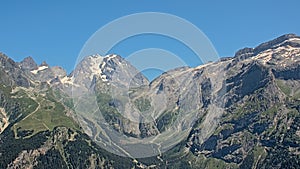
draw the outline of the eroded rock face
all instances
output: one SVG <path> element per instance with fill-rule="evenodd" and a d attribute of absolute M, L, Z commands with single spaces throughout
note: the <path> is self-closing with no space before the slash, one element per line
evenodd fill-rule
<path fill-rule="evenodd" d="M 249 159 L 254 157 L 253 151 L 259 151 L 261 157 L 267 155 L 266 160 L 270 166 L 269 160 L 275 159 L 274 154 L 284 151 L 288 146 L 282 149 L 275 148 L 280 145 L 279 139 L 288 140 L 284 145 L 293 145 L 297 139 L 290 141 L 290 137 L 297 132 L 293 131 L 287 136 L 283 136 L 279 138 L 275 135 L 281 132 L 282 127 L 286 125 L 289 128 L 297 123 L 299 115 L 298 104 L 299 97 L 298 93 L 300 88 L 298 84 L 300 72 L 299 67 L 300 60 L 299 43 L 299 37 L 292 35 L 286 35 L 272 41 L 265 43 L 254 49 L 246 49 L 239 51 L 228 68 L 226 83 L 226 97 L 227 101 L 225 106 L 227 110 L 220 121 L 220 125 L 214 134 L 207 139 L 203 144 L 197 138 L 198 130 L 193 130 L 190 138 L 193 142 L 191 149 L 195 154 L 202 154 L 206 156 L 221 159 L 229 163 L 236 163 L 243 167 L 256 164 L 255 168 L 259 168 L 262 166 L 267 166 L 263 159 L 248 161 Z M 292 160 L 298 151 L 293 149 L 293 153 L 287 153 L 288 158 L 276 164 L 282 166 L 286 166 L 286 160 Z M 264 149 L 272 149 L 273 152 L 268 154 L 262 147 L 267 147 Z M 289 117 L 281 122 L 280 118 L 287 116 Z M 290 115 L 291 111 L 296 111 L 296 114 Z M 248 57 L 240 58 L 248 54 Z M 277 128 L 270 132 L 271 128 Z"/>

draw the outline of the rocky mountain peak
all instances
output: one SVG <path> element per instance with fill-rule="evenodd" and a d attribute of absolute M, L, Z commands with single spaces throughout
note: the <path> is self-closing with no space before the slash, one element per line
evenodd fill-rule
<path fill-rule="evenodd" d="M 32 70 L 36 69 L 38 65 L 36 63 L 32 57 L 30 56 L 28 57 L 27 57 L 23 60 L 20 62 L 21 69 L 24 70 Z"/>
<path fill-rule="evenodd" d="M 254 54 L 254 48 L 250 48 L 246 47 L 246 48 L 241 49 L 236 52 L 234 57 L 239 59 L 240 60 L 244 60 L 248 58 L 253 56 Z"/>
<path fill-rule="evenodd" d="M 47 61 L 43 61 L 40 65 L 40 67 L 45 66 L 45 67 L 49 67 L 49 65 L 45 62 Z"/>
<path fill-rule="evenodd" d="M 261 44 L 255 48 L 254 49 L 254 53 L 257 54 L 268 49 L 273 49 L 278 47 L 285 46 L 289 45 L 295 47 L 300 47 L 300 37 L 294 34 L 285 34 L 287 35 L 283 35 L 275 39 Z"/>
<path fill-rule="evenodd" d="M 98 54 L 86 56 L 78 63 L 75 69 L 70 76 L 74 77 L 75 81 L 73 82 L 77 85 L 85 88 L 89 88 L 96 83 L 111 83 L 126 86 L 130 85 L 130 82 L 134 85 L 141 84 L 148 84 L 148 80 L 144 76 L 139 73 L 139 71 L 123 58 L 115 54 L 111 54 L 104 56 Z M 128 79 L 133 79 L 129 82 Z M 123 79 L 118 79 L 121 77 Z"/>
<path fill-rule="evenodd" d="M 8 58 L 4 53 L 0 52 L 0 56 L 1 60 L 3 59 L 7 59 Z"/>
<path fill-rule="evenodd" d="M 275 39 L 261 44 L 254 48 L 247 48 L 247 47 L 237 51 L 234 57 L 238 59 L 239 60 L 244 60 L 251 57 L 255 56 L 262 52 L 267 51 L 265 50 L 275 49 L 279 47 L 289 46 L 294 47 L 300 47 L 300 37 L 294 34 L 285 34 Z"/>
<path fill-rule="evenodd" d="M 66 69 L 65 71 L 62 67 L 58 66 L 53 66 L 55 67 L 51 67 L 51 70 L 54 75 L 55 76 L 61 78 L 62 78 L 66 76 L 67 76 L 67 74 Z"/>
<path fill-rule="evenodd" d="M 0 64 L 4 67 L 11 68 L 15 66 L 16 66 L 16 64 L 13 60 L 3 53 L 0 53 Z"/>

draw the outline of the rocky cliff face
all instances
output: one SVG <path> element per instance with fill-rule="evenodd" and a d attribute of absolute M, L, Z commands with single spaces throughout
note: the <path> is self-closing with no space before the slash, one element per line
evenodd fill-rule
<path fill-rule="evenodd" d="M 24 60 L 19 63 L 20 66 L 22 70 L 27 70 L 31 71 L 32 70 L 37 69 L 38 65 L 36 63 L 33 59 L 32 57 L 26 57 Z"/>
<path fill-rule="evenodd" d="M 292 34 L 288 34 L 253 48 L 246 48 L 238 51 L 234 57 L 223 59 L 214 63 L 210 63 L 194 68 L 179 68 L 166 72 L 154 80 L 150 82 L 124 59 L 116 55 L 110 55 L 103 57 L 98 55 L 88 56 L 81 61 L 73 72 L 68 77 L 61 67 L 51 67 L 45 63 L 38 67 L 30 57 L 18 64 L 1 53 L 0 57 L 1 68 L 0 109 L 0 150 L 1 168 L 37 168 L 44 166 L 59 168 L 121 168 L 135 167 L 140 168 L 162 168 L 167 167 L 182 168 L 299 168 L 300 135 L 300 38 Z M 124 134 L 124 140 L 118 143 L 118 147 L 111 147 L 128 154 L 133 153 L 125 147 L 135 143 L 135 139 L 146 139 L 153 144 L 153 149 L 163 150 L 165 143 L 176 144 L 173 148 L 154 157 L 132 159 L 118 156 L 106 152 L 100 145 L 105 143 L 105 139 L 114 141 L 111 134 L 111 130 L 106 130 L 107 125 L 116 133 Z M 157 141 L 160 136 L 164 138 L 162 142 Z M 13 150 L 8 149 L 13 146 Z"/>
<path fill-rule="evenodd" d="M 0 64 L 1 74 L 0 79 L 1 83 L 9 86 L 16 85 L 24 87 L 29 87 L 30 85 L 30 80 L 25 76 L 24 75 L 21 69 L 16 62 L 15 62 L 7 56 L 1 53 L 0 54 Z"/>

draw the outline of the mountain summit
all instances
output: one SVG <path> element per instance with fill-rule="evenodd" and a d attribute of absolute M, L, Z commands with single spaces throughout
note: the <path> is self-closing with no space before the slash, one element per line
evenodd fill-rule
<path fill-rule="evenodd" d="M 51 67 L 45 63 L 37 67 L 32 58 L 26 58 L 20 63 L 15 62 L 4 54 L 0 55 L 0 168 L 166 168 L 300 168 L 300 37 L 293 34 L 287 34 L 253 48 L 245 48 L 239 51 L 232 57 L 193 68 L 184 67 L 165 72 L 150 83 L 139 71 L 123 58 L 117 55 L 102 56 L 98 55 L 87 56 L 80 61 L 74 71 L 69 75 L 60 67 Z"/>
<path fill-rule="evenodd" d="M 21 69 L 26 70 L 32 70 L 37 68 L 37 64 L 36 63 L 33 59 L 33 58 L 29 56 L 30 57 L 26 57 L 23 61 L 20 62 Z"/>

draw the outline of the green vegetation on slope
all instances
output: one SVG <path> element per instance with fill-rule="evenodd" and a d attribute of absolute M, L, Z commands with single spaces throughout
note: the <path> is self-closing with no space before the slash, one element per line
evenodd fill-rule
<path fill-rule="evenodd" d="M 72 118 L 67 116 L 66 113 L 65 107 L 60 103 L 56 101 L 54 97 L 53 98 L 52 90 L 48 90 L 46 95 L 45 97 L 39 96 L 35 99 L 38 105 L 35 109 L 36 110 L 31 109 L 31 113 L 29 114 L 20 121 L 14 125 L 14 130 L 17 137 L 22 136 L 20 137 L 32 136 L 41 131 L 45 131 L 47 130 L 52 131 L 55 127 L 60 126 L 62 126 L 75 129 L 79 129 L 78 123 L 77 125 Z M 30 132 L 25 132 L 27 131 L 32 131 Z"/>

